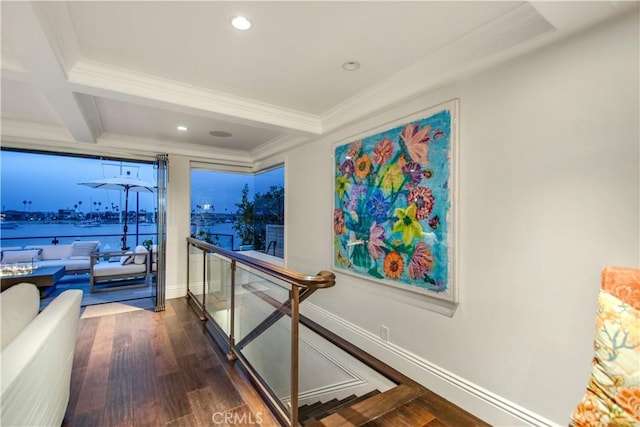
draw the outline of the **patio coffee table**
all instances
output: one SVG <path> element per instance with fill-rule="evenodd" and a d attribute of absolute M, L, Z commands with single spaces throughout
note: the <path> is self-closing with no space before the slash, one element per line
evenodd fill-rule
<path fill-rule="evenodd" d="M 57 282 L 65 275 L 65 266 L 59 267 L 43 267 L 35 269 L 31 273 L 11 276 L 4 276 L 0 277 L 0 283 L 2 291 L 18 283 L 26 282 L 35 284 L 39 288 L 41 298 L 45 297 L 55 290 Z"/>

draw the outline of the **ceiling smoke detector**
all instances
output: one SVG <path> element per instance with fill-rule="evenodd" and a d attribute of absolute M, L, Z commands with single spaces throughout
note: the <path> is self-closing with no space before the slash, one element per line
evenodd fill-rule
<path fill-rule="evenodd" d="M 213 131 L 209 132 L 209 134 L 215 137 L 231 137 L 232 135 L 231 133 L 224 131 Z"/>

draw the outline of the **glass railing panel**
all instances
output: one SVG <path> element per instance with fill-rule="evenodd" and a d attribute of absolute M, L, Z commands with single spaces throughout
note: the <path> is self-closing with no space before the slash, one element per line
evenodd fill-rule
<path fill-rule="evenodd" d="M 231 268 L 231 260 L 212 253 L 207 253 L 207 268 L 206 304 L 205 308 L 207 312 L 228 337 L 231 333 L 230 327 L 231 294 L 232 291 L 231 284 L 232 273 Z"/>
<path fill-rule="evenodd" d="M 189 245 L 189 249 L 188 260 L 189 264 L 188 273 L 188 285 L 189 291 L 193 294 L 195 299 L 202 305 L 204 303 L 203 298 L 204 294 L 202 289 L 205 282 L 204 272 L 205 274 L 204 265 L 204 254 L 203 250 L 192 245 Z"/>
<path fill-rule="evenodd" d="M 278 397 L 290 394 L 291 380 L 291 319 L 288 314 L 289 291 L 284 283 L 277 283 L 275 279 L 268 279 L 258 272 L 239 266 L 236 271 L 235 322 L 236 352 L 242 355 L 267 385 Z"/>
<path fill-rule="evenodd" d="M 231 337 L 229 351 L 247 370 L 261 393 L 277 412 L 277 417 L 286 425 L 291 417 L 295 417 L 301 405 L 340 398 L 363 395 L 372 390 L 382 392 L 396 385 L 332 343 L 299 323 L 292 326 L 291 307 L 293 295 L 299 295 L 301 302 L 315 290 L 333 286 L 335 277 L 329 272 L 323 271 L 315 276 L 308 276 L 284 269 L 281 265 L 277 265 L 199 242 L 193 239 L 188 239 L 194 246 L 189 251 L 189 284 L 193 298 L 204 306 L 208 318 L 216 323 L 218 328 L 208 329 L 217 338 L 221 332 Z M 197 247 L 207 251 L 206 256 Z M 198 272 L 206 270 L 206 275 Z"/>
<path fill-rule="evenodd" d="M 235 338 L 237 343 L 241 342 L 249 332 L 253 330 L 279 307 L 281 307 L 289 301 L 289 291 L 286 284 L 277 283 L 274 278 L 266 279 L 263 274 L 247 267 L 237 264 L 236 275 L 236 293 L 235 297 L 236 313 Z"/>
<path fill-rule="evenodd" d="M 290 317 L 286 316 L 281 318 L 270 327 L 240 350 L 236 348 L 243 356 L 273 392 L 281 402 L 285 402 L 286 398 L 290 396 L 291 392 L 291 335 L 290 333 L 291 321 Z"/>

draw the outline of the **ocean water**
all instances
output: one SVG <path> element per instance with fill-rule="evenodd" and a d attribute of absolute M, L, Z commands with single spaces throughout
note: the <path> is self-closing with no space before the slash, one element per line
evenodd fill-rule
<path fill-rule="evenodd" d="M 0 247 L 51 244 L 55 237 L 59 244 L 68 244 L 76 240 L 97 240 L 101 242 L 100 247 L 101 251 L 118 250 L 122 247 L 121 239 L 123 232 L 123 224 L 101 224 L 95 227 L 87 227 L 72 223 L 44 223 L 23 221 L 25 222 L 12 222 L 11 225 L 16 225 L 16 228 L 1 228 L 0 233 Z M 133 224 L 128 224 L 127 245 L 132 248 L 150 238 L 155 244 L 157 240 L 156 224 L 142 223 L 137 226 Z M 231 222 L 206 226 L 192 227 L 191 233 L 197 233 L 201 230 L 210 232 L 212 235 L 219 234 L 218 246 L 231 249 L 231 235 L 235 235 Z M 234 237 L 234 246 L 238 246 L 241 239 Z"/>

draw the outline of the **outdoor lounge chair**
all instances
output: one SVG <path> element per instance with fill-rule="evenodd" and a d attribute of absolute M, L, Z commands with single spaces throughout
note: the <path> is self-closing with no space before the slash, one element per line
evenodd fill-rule
<path fill-rule="evenodd" d="M 131 288 L 145 287 L 149 285 L 150 275 L 150 258 L 148 250 L 142 246 L 137 246 L 134 251 L 121 251 L 93 252 L 91 256 L 90 283 L 90 293 L 119 290 Z"/>

